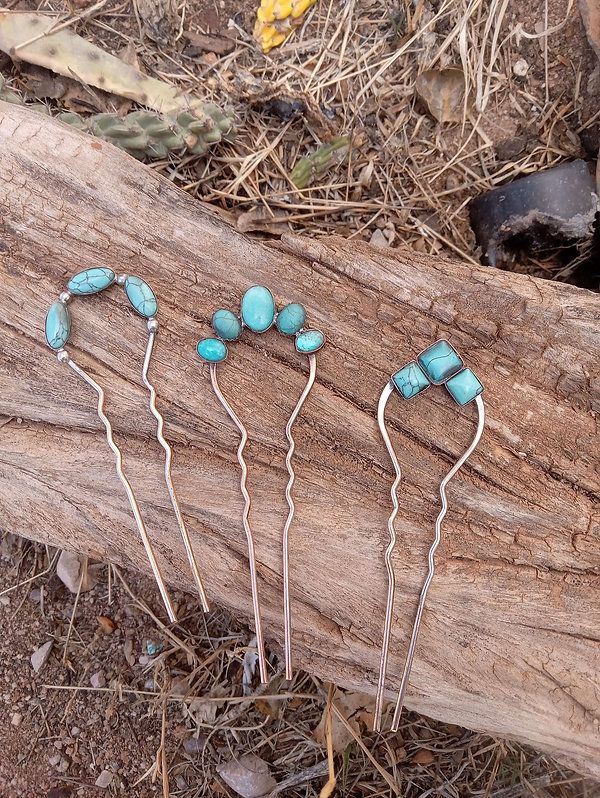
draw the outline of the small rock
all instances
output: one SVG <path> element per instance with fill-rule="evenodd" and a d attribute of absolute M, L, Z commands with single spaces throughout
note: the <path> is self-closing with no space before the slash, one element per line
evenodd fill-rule
<path fill-rule="evenodd" d="M 372 234 L 370 241 L 371 245 L 377 248 L 389 248 L 389 242 L 383 231 L 379 229 L 375 229 Z"/>
<path fill-rule="evenodd" d="M 198 739 L 194 737 L 186 739 L 183 743 L 184 750 L 189 754 L 196 754 L 202 752 L 206 743 L 206 739 L 207 739 L 205 735 L 201 735 Z"/>
<path fill-rule="evenodd" d="M 29 598 L 33 603 L 38 604 L 42 601 L 43 591 L 41 588 L 35 588 L 30 591 Z"/>
<path fill-rule="evenodd" d="M 513 65 L 513 73 L 518 77 L 523 77 L 527 74 L 529 69 L 529 65 L 527 61 L 523 59 L 518 59 Z"/>
<path fill-rule="evenodd" d="M 108 788 L 112 782 L 113 778 L 113 773 L 109 772 L 111 771 L 103 770 L 95 781 L 95 786 L 104 789 Z"/>
<path fill-rule="evenodd" d="M 7 595 L 1 595 L 0 598 L 0 606 L 8 606 L 10 603 L 10 597 Z"/>
<path fill-rule="evenodd" d="M 48 757 L 48 761 L 50 766 L 53 767 L 57 767 L 59 764 L 62 758 L 60 754 L 55 754 Z"/>
<path fill-rule="evenodd" d="M 88 567 L 87 557 L 74 552 L 65 550 L 61 552 L 57 565 L 56 573 L 59 578 L 71 593 L 86 592 L 92 589 L 95 585 L 97 581 L 95 569 Z"/>
<path fill-rule="evenodd" d="M 146 640 L 146 653 L 151 657 L 155 656 L 163 650 L 163 644 L 159 642 L 158 643 L 151 640 Z"/>
<path fill-rule="evenodd" d="M 21 724 L 23 718 L 22 714 L 16 712 L 12 714 L 11 719 L 11 725 L 17 727 Z"/>
<path fill-rule="evenodd" d="M 38 674 L 48 661 L 53 645 L 53 641 L 50 640 L 34 651 L 31 657 L 31 663 L 33 670 Z"/>
<path fill-rule="evenodd" d="M 62 757 L 57 767 L 57 770 L 62 773 L 66 773 L 68 771 L 70 763 L 69 760 L 64 757 Z"/>
<path fill-rule="evenodd" d="M 93 688 L 103 688 L 106 684 L 106 680 L 105 673 L 101 670 L 93 674 L 90 679 L 90 683 Z"/>

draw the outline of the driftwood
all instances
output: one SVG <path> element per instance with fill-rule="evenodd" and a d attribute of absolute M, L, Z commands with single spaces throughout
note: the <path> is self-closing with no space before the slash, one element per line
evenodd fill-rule
<path fill-rule="evenodd" d="M 147 571 L 148 566 L 95 411 L 95 395 L 46 348 L 42 330 L 45 311 L 74 271 L 97 263 L 146 277 L 159 294 L 161 327 L 153 373 L 174 454 L 174 478 L 212 600 L 249 619 L 251 607 L 234 429 L 211 392 L 208 374 L 193 352 L 196 341 L 208 333 L 212 308 L 236 306 L 245 288 L 256 282 L 271 286 L 279 302 L 300 301 L 308 308 L 310 323 L 326 332 L 329 341 L 319 356 L 317 383 L 296 424 L 297 513 L 291 536 L 295 663 L 339 684 L 374 693 L 386 594 L 383 560 L 392 469 L 374 420 L 378 396 L 390 373 L 439 336 L 449 336 L 486 384 L 488 422 L 481 446 L 449 488 L 450 505 L 406 704 L 431 716 L 527 742 L 588 773 L 600 776 L 600 511 L 599 507 L 600 299 L 594 294 L 568 286 L 400 250 L 380 252 L 362 243 L 329 237 L 316 241 L 289 235 L 268 242 L 237 233 L 229 222 L 114 148 L 17 107 L 0 104 L 0 414 L 0 525 L 4 529 Z M 280 538 L 285 517 L 285 419 L 304 385 L 308 366 L 289 341 L 269 332 L 238 341 L 220 375 L 223 388 L 247 420 L 251 437 L 248 456 L 266 636 L 272 645 L 282 641 Z M 107 388 L 109 410 L 165 573 L 174 586 L 193 588 L 162 478 L 162 459 L 140 374 L 145 329 L 116 292 L 74 304 L 72 350 Z M 438 506 L 438 481 L 474 434 L 474 407 L 459 411 L 441 388 L 410 402 L 390 401 L 388 418 L 403 467 L 396 562 L 399 587 L 390 667 L 391 687 L 398 682 Z"/>

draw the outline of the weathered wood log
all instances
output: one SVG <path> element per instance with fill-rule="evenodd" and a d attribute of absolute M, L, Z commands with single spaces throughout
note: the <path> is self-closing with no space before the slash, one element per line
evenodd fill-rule
<path fill-rule="evenodd" d="M 279 302 L 298 300 L 307 306 L 311 324 L 325 331 L 329 342 L 319 355 L 317 383 L 296 424 L 296 517 L 291 536 L 295 662 L 320 676 L 365 691 L 375 690 L 386 590 L 383 561 L 392 471 L 374 419 L 378 396 L 390 373 L 442 334 L 452 340 L 486 384 L 487 426 L 481 446 L 449 488 L 450 506 L 407 699 L 408 706 L 438 718 L 525 741 L 556 754 L 583 771 L 600 776 L 600 538 L 598 414 L 600 407 L 600 302 L 597 295 L 576 288 L 400 250 L 382 252 L 341 238 L 260 240 L 239 234 L 227 221 L 118 150 L 20 108 L 0 104 L 0 414 L 0 525 L 7 530 L 147 571 L 148 566 L 95 411 L 95 395 L 48 351 L 42 331 L 45 310 L 75 270 L 98 263 L 145 276 L 159 294 L 161 327 L 153 373 L 174 454 L 174 478 L 212 601 L 250 619 L 251 605 L 234 430 L 211 391 L 207 372 L 193 351 L 215 307 L 234 307 L 250 283 L 270 285 Z M 306 381 L 307 364 L 280 335 L 269 333 L 238 341 L 221 373 L 222 386 L 248 423 L 251 441 L 247 449 L 265 626 L 269 641 L 282 641 L 280 538 L 286 513 L 285 421 Z M 72 350 L 107 389 L 108 407 L 150 530 L 170 583 L 191 590 L 192 582 L 162 479 L 162 455 L 139 375 L 146 330 L 115 292 L 74 304 Z M 398 683 L 438 506 L 438 481 L 474 434 L 475 408 L 458 409 L 441 388 L 410 402 L 391 401 L 388 416 L 403 467 L 396 561 L 398 584 L 389 687 Z"/>

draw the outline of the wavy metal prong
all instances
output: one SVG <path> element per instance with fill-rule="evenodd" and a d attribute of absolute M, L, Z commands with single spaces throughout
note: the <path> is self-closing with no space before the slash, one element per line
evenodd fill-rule
<path fill-rule="evenodd" d="M 292 428 L 300 411 L 314 384 L 316 375 L 316 354 L 309 354 L 309 376 L 305 387 L 297 403 L 288 420 L 285 431 L 289 446 L 286 458 L 286 466 L 289 476 L 285 494 L 289 509 L 283 533 L 282 546 L 283 568 L 284 618 L 284 636 L 285 662 L 286 680 L 291 680 L 293 675 L 292 660 L 291 625 L 291 612 L 289 578 L 289 531 L 294 517 L 295 507 L 292 495 L 292 490 L 295 480 L 295 474 L 292 464 L 292 459 L 295 449 L 295 443 L 292 433 Z"/>
<path fill-rule="evenodd" d="M 98 396 L 97 413 L 105 428 L 107 442 L 114 455 L 117 474 L 124 487 L 149 561 L 162 598 L 170 621 L 174 623 L 177 619 L 176 614 L 158 564 L 137 503 L 132 487 L 122 469 L 122 453 L 113 438 L 113 433 L 111 424 L 103 409 L 105 395 L 103 389 L 88 373 L 68 356 L 62 360 L 89 385 L 95 390 Z"/>
<path fill-rule="evenodd" d="M 397 699 L 390 731 L 398 731 L 406 691 L 410 675 L 421 622 L 427 596 L 435 571 L 435 563 L 434 556 L 441 540 L 441 525 L 447 511 L 448 505 L 445 489 L 447 485 L 465 463 L 477 446 L 483 433 L 485 418 L 485 409 L 483 400 L 481 395 L 475 398 L 478 411 L 478 423 L 475 435 L 470 445 L 441 482 L 439 491 L 442 503 L 441 509 L 436 521 L 434 541 L 428 555 L 428 572 L 421 591 L 405 665 Z"/>
<path fill-rule="evenodd" d="M 264 645 L 258 588 L 254 539 L 249 523 L 249 516 L 251 501 L 246 485 L 247 477 L 247 467 L 243 456 L 243 452 L 248 439 L 247 430 L 223 394 L 218 384 L 217 378 L 216 363 L 210 363 L 210 372 L 212 387 L 217 397 L 231 419 L 239 430 L 241 438 L 237 451 L 237 456 L 241 471 L 240 488 L 245 501 L 243 516 L 243 524 L 247 540 L 253 609 L 254 615 L 260 678 L 263 684 L 268 684 L 267 666 Z"/>
<path fill-rule="evenodd" d="M 381 435 L 384 441 L 395 471 L 395 478 L 390 490 L 393 508 L 388 520 L 389 543 L 386 549 L 384 557 L 388 578 L 388 589 L 378 683 L 375 706 L 373 730 L 377 732 L 381 731 L 381 724 L 389 649 L 389 645 L 395 592 L 395 575 L 392 563 L 392 556 L 397 540 L 394 524 L 399 508 L 397 493 L 398 486 L 401 480 L 401 469 L 385 424 L 385 409 L 388 401 L 395 389 L 391 379 L 381 393 L 378 405 L 377 419 Z"/>
<path fill-rule="evenodd" d="M 156 323 L 148 326 L 149 334 L 142 372 L 142 379 L 150 394 L 149 407 L 157 422 L 157 428 L 156 437 L 165 453 L 164 476 L 170 499 L 182 539 L 204 612 L 209 612 L 210 609 L 189 535 L 180 509 L 171 474 L 172 454 L 172 449 L 164 437 L 163 431 L 164 425 L 164 419 L 156 406 L 156 391 L 148 376 L 148 372 L 158 327 L 155 319 L 150 319 Z"/>

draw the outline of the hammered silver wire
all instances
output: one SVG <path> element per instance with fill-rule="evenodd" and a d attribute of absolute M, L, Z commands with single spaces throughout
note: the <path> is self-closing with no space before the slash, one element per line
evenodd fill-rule
<path fill-rule="evenodd" d="M 288 420 L 285 431 L 289 446 L 286 458 L 286 466 L 289 476 L 285 494 L 289 509 L 283 533 L 282 543 L 284 610 L 284 643 L 286 680 L 291 680 L 293 676 L 292 659 L 290 587 L 289 570 L 289 531 L 293 520 L 295 509 L 292 493 L 295 477 L 292 460 L 295 449 L 295 443 L 292 433 L 292 427 L 314 384 L 316 376 L 316 354 L 309 354 L 309 376 L 305 387 L 297 403 Z"/>
<path fill-rule="evenodd" d="M 171 503 L 178 525 L 180 533 L 200 598 L 204 613 L 209 612 L 210 609 L 191 542 L 179 505 L 171 474 L 172 456 L 172 449 L 164 437 L 163 433 L 164 423 L 164 418 L 156 406 L 156 391 L 148 377 L 148 373 L 156 336 L 156 330 L 150 329 L 142 371 L 142 379 L 149 392 L 149 407 L 157 422 L 156 438 L 165 452 L 164 476 Z"/>
<path fill-rule="evenodd" d="M 392 562 L 392 557 L 397 541 L 394 524 L 399 509 L 397 490 L 402 476 L 401 469 L 385 424 L 385 410 L 388 400 L 395 390 L 392 380 L 383 389 L 379 400 L 377 416 L 379 428 L 395 471 L 396 476 L 390 490 L 393 508 L 388 520 L 389 543 L 385 552 L 384 557 L 388 578 L 388 589 L 378 684 L 374 716 L 374 731 L 380 731 L 389 648 L 395 590 L 395 575 Z"/>
<path fill-rule="evenodd" d="M 375 731 L 380 731 L 383 706 L 395 590 L 395 575 L 391 559 L 397 542 L 394 523 L 398 512 L 397 488 L 401 480 L 401 469 L 385 424 L 385 409 L 388 401 L 394 390 L 394 384 L 391 380 L 384 388 L 380 396 L 377 418 L 380 431 L 394 468 L 396 476 L 391 489 L 391 495 L 393 508 L 388 520 L 389 543 L 385 553 L 385 561 L 388 578 L 388 588 L 386 610 L 373 727 Z M 441 527 L 448 508 L 446 487 L 477 447 L 483 432 L 485 420 L 485 409 L 482 397 L 478 395 L 475 400 L 478 411 L 478 424 L 473 440 L 464 453 L 457 461 L 441 482 L 439 490 L 442 506 L 436 521 L 434 540 L 428 554 L 428 572 L 422 587 L 400 686 L 397 698 L 391 727 L 391 731 L 398 731 L 405 695 L 407 689 L 428 591 L 435 573 L 435 553 L 441 541 Z"/>
<path fill-rule="evenodd" d="M 429 551 L 428 558 L 428 572 L 421 591 L 403 674 L 391 726 L 392 731 L 398 730 L 406 691 L 411 670 L 421 622 L 428 591 L 435 573 L 435 553 L 441 541 L 441 526 L 448 509 L 448 503 L 446 495 L 446 487 L 450 481 L 458 472 L 478 445 L 483 432 L 485 420 L 485 408 L 482 396 L 478 395 L 475 400 L 478 411 L 478 423 L 475 435 L 471 443 L 464 453 L 441 481 L 439 491 L 442 503 L 441 509 L 436 521 L 434 541 Z"/>
<path fill-rule="evenodd" d="M 239 431 L 241 436 L 237 451 L 237 458 L 241 469 L 240 488 L 245 503 L 243 513 L 243 524 L 247 540 L 253 610 L 254 615 L 260 678 L 263 684 L 268 683 L 267 665 L 263 637 L 258 586 L 254 538 L 249 523 L 249 516 L 251 505 L 251 499 L 246 486 L 247 478 L 247 467 L 243 454 L 244 449 L 248 439 L 247 430 L 223 394 L 218 384 L 216 363 L 210 363 L 211 384 L 214 392 L 223 407 Z"/>
<path fill-rule="evenodd" d="M 117 474 L 125 489 L 134 518 L 156 581 L 170 621 L 175 623 L 177 619 L 173 605 L 157 561 L 131 485 L 123 472 L 122 463 L 122 453 L 114 440 L 112 426 L 103 409 L 105 396 L 104 390 L 86 371 L 67 355 L 67 359 L 63 361 L 90 386 L 94 389 L 98 396 L 97 409 L 97 414 L 105 428 L 107 442 L 115 457 L 115 465 Z"/>

